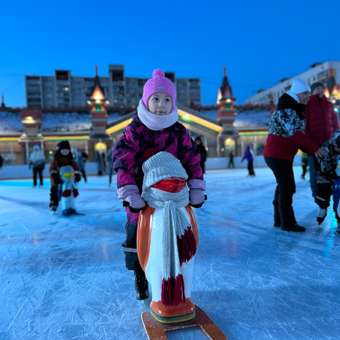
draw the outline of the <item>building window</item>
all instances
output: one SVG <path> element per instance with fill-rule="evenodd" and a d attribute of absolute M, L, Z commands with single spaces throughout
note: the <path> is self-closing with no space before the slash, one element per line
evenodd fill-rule
<path fill-rule="evenodd" d="M 124 79 L 124 74 L 123 70 L 111 70 L 111 80 L 114 81 L 123 81 Z"/>
<path fill-rule="evenodd" d="M 59 80 L 69 80 L 69 72 L 67 71 L 56 71 L 56 79 Z"/>

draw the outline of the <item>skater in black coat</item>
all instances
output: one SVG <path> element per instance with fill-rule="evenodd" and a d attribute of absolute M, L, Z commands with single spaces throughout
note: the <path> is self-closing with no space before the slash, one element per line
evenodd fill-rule
<path fill-rule="evenodd" d="M 207 157 L 207 152 L 205 147 L 201 139 L 201 137 L 196 137 L 195 140 L 196 147 L 199 152 L 201 156 L 201 160 L 200 162 L 203 173 L 205 173 L 205 164 Z"/>

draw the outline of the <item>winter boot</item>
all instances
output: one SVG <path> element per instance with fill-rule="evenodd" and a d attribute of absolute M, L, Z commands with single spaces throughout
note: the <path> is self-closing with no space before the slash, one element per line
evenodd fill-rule
<path fill-rule="evenodd" d="M 54 212 L 56 212 L 58 207 L 52 202 L 50 202 L 49 207 L 50 210 Z"/>
<path fill-rule="evenodd" d="M 146 279 L 144 271 L 140 270 L 136 270 L 134 271 L 135 279 L 136 299 L 139 300 L 144 300 L 148 298 L 149 297 L 148 290 L 148 283 Z"/>
<path fill-rule="evenodd" d="M 273 226 L 277 228 L 281 228 L 281 221 L 279 209 L 277 204 L 274 199 L 273 203 L 274 213 L 274 222 Z"/>
<path fill-rule="evenodd" d="M 62 211 L 62 215 L 65 216 L 69 216 L 74 214 L 73 211 L 73 209 L 71 208 L 67 208 L 69 209 L 65 209 Z"/>
<path fill-rule="evenodd" d="M 69 208 L 68 210 L 70 215 L 77 215 L 78 214 L 76 210 L 73 208 Z"/>
<path fill-rule="evenodd" d="M 319 209 L 319 213 L 317 217 L 318 218 L 316 218 L 319 225 L 324 221 L 327 215 L 327 209 L 323 209 L 321 208 Z"/>

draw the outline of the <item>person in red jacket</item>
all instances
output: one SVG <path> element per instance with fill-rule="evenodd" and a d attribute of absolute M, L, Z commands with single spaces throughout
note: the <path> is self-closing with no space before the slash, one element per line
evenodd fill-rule
<path fill-rule="evenodd" d="M 293 196 L 296 190 L 293 169 L 293 159 L 299 148 L 310 154 L 319 153 L 318 145 L 304 133 L 304 118 L 303 114 L 306 107 L 304 103 L 308 100 L 309 87 L 302 79 L 294 79 L 290 90 L 279 98 L 277 109 L 273 114 L 270 121 L 267 140 L 264 151 L 265 160 L 269 168 L 272 170 L 277 182 L 273 203 L 274 207 L 274 227 L 281 227 L 284 231 L 304 232 L 305 228 L 297 224 L 292 204 L 293 202 Z"/>
<path fill-rule="evenodd" d="M 315 141 L 319 147 L 321 146 L 330 139 L 339 127 L 338 117 L 333 108 L 333 106 L 324 95 L 325 88 L 322 82 L 317 82 L 311 85 L 312 95 L 309 99 L 305 113 L 306 123 L 306 135 Z M 332 189 L 332 183 L 333 181 L 320 173 L 320 161 L 313 155 L 309 155 L 310 175 L 310 183 L 313 196 L 315 201 L 320 209 L 317 218 L 317 222 L 321 225 L 327 214 L 327 210 L 333 190 Z M 340 219 L 337 215 L 337 219 L 340 220 Z"/>

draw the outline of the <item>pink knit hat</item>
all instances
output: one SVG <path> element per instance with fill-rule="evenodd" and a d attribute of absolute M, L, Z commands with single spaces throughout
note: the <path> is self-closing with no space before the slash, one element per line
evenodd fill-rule
<path fill-rule="evenodd" d="M 148 101 L 151 96 L 156 93 L 160 93 L 160 92 L 168 94 L 172 99 L 174 109 L 176 106 L 176 88 L 173 82 L 166 77 L 163 71 L 159 69 L 155 69 L 152 74 L 152 78 L 147 81 L 144 86 L 143 91 L 143 95 L 142 100 L 145 107 L 148 108 Z"/>

